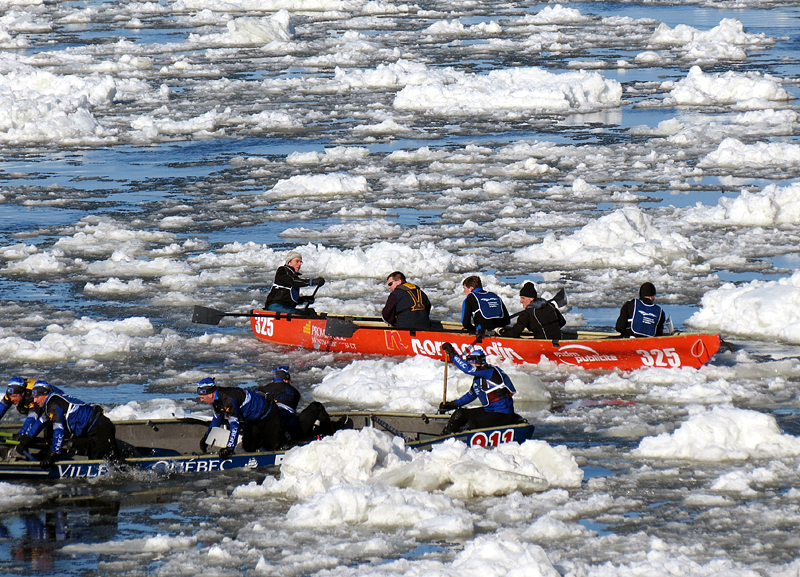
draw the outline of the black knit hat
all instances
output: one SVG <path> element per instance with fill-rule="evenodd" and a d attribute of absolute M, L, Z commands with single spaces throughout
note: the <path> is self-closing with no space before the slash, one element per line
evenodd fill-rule
<path fill-rule="evenodd" d="M 642 284 L 639 291 L 639 298 L 650 297 L 656 297 L 656 290 L 654 285 L 649 282 L 645 282 L 647 283 Z"/>
<path fill-rule="evenodd" d="M 520 291 L 520 296 L 524 297 L 533 298 L 533 299 L 537 298 L 537 292 L 535 286 L 532 282 L 526 282 Z"/>

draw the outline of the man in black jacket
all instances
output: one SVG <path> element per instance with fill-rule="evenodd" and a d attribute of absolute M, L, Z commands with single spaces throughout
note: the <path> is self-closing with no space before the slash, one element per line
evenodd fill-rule
<path fill-rule="evenodd" d="M 641 284 L 639 292 L 639 298 L 627 301 L 621 308 L 615 327 L 622 337 L 643 337 L 662 336 L 665 322 L 665 313 L 659 306 L 654 303 L 656 294 L 655 286 L 649 282 Z"/>
<path fill-rule="evenodd" d="M 532 333 L 534 338 L 540 339 L 561 340 L 561 328 L 567 323 L 555 304 L 537 296 L 537 292 L 534 283 L 526 282 L 520 291 L 520 301 L 524 309 L 519 315 L 516 324 L 512 327 L 505 328 L 500 331 L 501 336 L 519 338 L 526 328 Z"/>
<path fill-rule="evenodd" d="M 309 286 L 322 286 L 325 282 L 324 278 L 320 277 L 312 279 L 303 279 L 299 273 L 302 263 L 302 256 L 297 251 L 291 251 L 287 256 L 285 264 L 277 269 L 272 287 L 265 302 L 265 309 L 269 311 L 293 314 L 314 314 L 313 310 L 308 308 L 297 310 L 299 304 L 313 305 L 314 300 L 313 296 L 300 296 L 299 288 Z"/>
<path fill-rule="evenodd" d="M 407 281 L 405 275 L 399 271 L 394 271 L 387 278 L 387 284 L 391 291 L 382 312 L 382 317 L 388 324 L 400 328 L 423 329 L 430 328 L 430 316 L 431 304 L 427 296 L 421 288 Z"/>

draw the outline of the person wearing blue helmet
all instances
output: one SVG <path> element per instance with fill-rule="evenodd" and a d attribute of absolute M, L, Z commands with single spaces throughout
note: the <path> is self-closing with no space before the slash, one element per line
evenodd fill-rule
<path fill-rule="evenodd" d="M 88 442 L 88 459 L 108 459 L 120 462 L 121 458 L 117 444 L 115 426 L 103 413 L 102 407 L 85 403 L 64 393 L 59 389 L 40 379 L 33 385 L 32 394 L 38 416 L 34 421 L 27 420 L 20 432 L 20 443 L 16 450 L 22 454 L 34 439 L 47 425 L 52 425 L 52 438 L 49 450 L 40 459 L 41 468 L 49 469 L 61 456 L 64 441 L 70 438 L 86 438 Z"/>
<path fill-rule="evenodd" d="M 260 450 L 275 451 L 280 447 L 280 420 L 274 398 L 270 395 L 256 390 L 243 389 L 236 387 L 218 387 L 214 377 L 205 377 L 197 383 L 197 392 L 201 402 L 212 406 L 214 415 L 206 432 L 200 442 L 200 448 L 205 455 L 208 451 L 207 440 L 211 430 L 227 421 L 229 428 L 229 434 L 226 444 L 219 452 L 219 457 L 224 460 L 229 458 L 234 454 L 241 435 L 242 447 L 246 453 Z"/>
<path fill-rule="evenodd" d="M 259 391 L 273 395 L 279 410 L 281 428 L 286 446 L 329 435 L 340 428 L 347 428 L 352 425 L 352 421 L 348 421 L 347 417 L 342 418 L 337 423 L 333 424 L 323 404 L 314 400 L 298 414 L 297 408 L 301 398 L 301 393 L 291 383 L 290 370 L 288 366 L 278 366 L 273 371 L 273 381 L 269 384 L 258 387 Z"/>
<path fill-rule="evenodd" d="M 445 343 L 440 347 L 456 367 L 466 374 L 473 376 L 473 384 L 468 392 L 455 401 L 440 403 L 439 413 L 454 411 L 443 431 L 443 435 L 469 430 L 506 425 L 522 422 L 522 418 L 514 412 L 513 396 L 516 392 L 514 385 L 506 373 L 497 367 L 488 364 L 484 350 L 476 346 L 463 358 L 458 355 L 453 344 Z M 463 408 L 477 398 L 483 406 L 472 408 Z"/>
<path fill-rule="evenodd" d="M 23 415 L 28 415 L 35 405 L 34 405 L 31 392 L 35 379 L 29 379 L 18 376 L 14 376 L 9 379 L 8 385 L 5 394 L 0 401 L 0 420 L 12 406 L 16 406 L 18 412 Z"/>

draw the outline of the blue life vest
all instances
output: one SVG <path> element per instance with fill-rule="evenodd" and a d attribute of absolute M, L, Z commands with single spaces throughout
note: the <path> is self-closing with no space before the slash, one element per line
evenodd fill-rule
<path fill-rule="evenodd" d="M 661 307 L 655 304 L 648 305 L 639 299 L 634 299 L 633 312 L 630 326 L 633 334 L 639 336 L 646 336 L 650 337 L 655 336 L 658 324 L 661 317 L 662 311 Z"/>
<path fill-rule="evenodd" d="M 478 304 L 479 310 L 484 319 L 498 319 L 504 317 L 504 311 L 502 301 L 498 295 L 481 289 L 474 289 L 471 294 L 476 297 Z"/>

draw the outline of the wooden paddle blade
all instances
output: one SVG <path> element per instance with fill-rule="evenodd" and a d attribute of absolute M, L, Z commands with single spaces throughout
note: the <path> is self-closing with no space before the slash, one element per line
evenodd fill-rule
<path fill-rule="evenodd" d="M 194 305 L 192 318 L 192 322 L 195 323 L 213 325 L 218 325 L 220 321 L 227 313 L 211 308 L 198 305 Z"/>
<path fill-rule="evenodd" d="M 325 336 L 349 338 L 352 337 L 356 330 L 358 330 L 359 326 L 346 318 L 328 317 L 326 322 L 325 331 Z"/>

